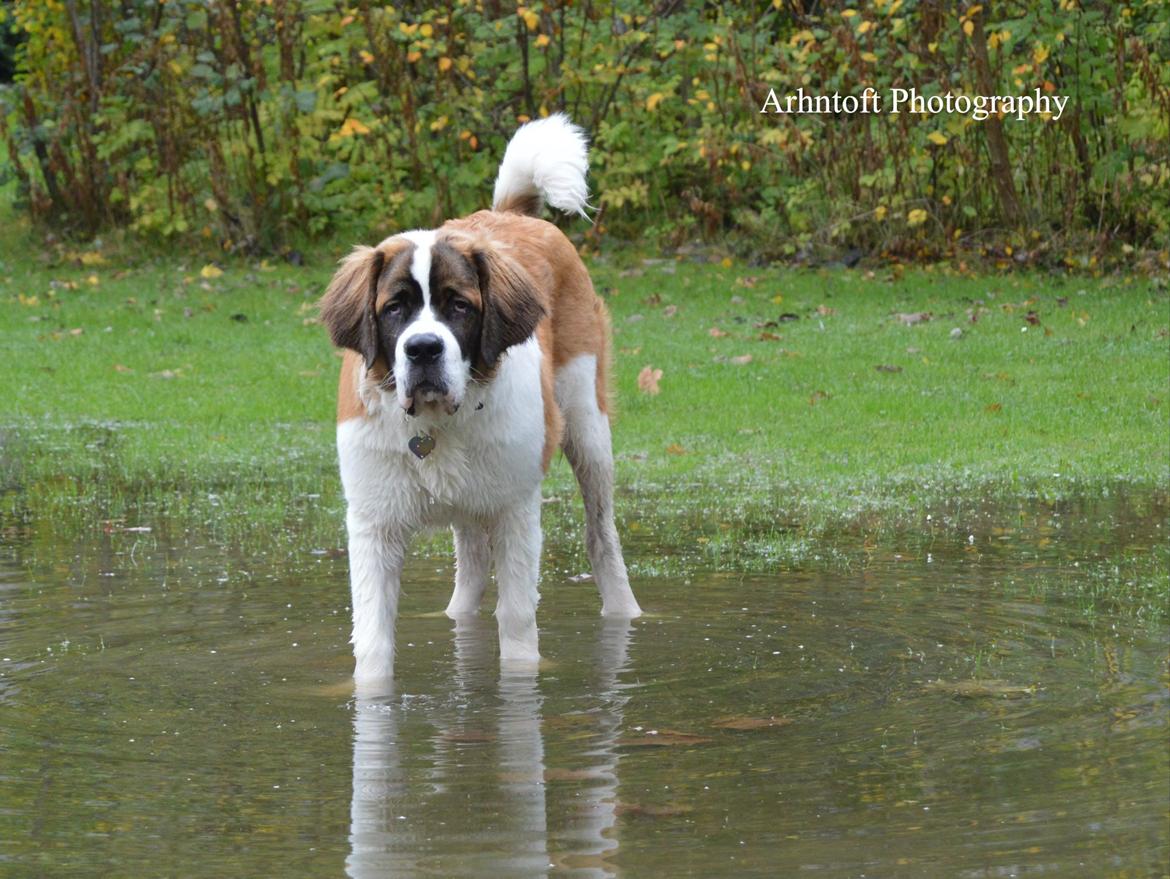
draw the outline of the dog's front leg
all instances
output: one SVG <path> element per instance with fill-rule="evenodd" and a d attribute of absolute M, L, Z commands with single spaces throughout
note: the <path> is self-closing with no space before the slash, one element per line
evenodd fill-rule
<path fill-rule="evenodd" d="M 393 678 L 395 626 L 407 535 L 402 529 L 367 519 L 351 513 L 347 518 L 353 625 L 351 641 L 356 662 L 354 677 L 357 685 L 362 689 L 389 683 Z"/>
<path fill-rule="evenodd" d="M 498 599 L 495 613 L 498 625 L 501 662 L 511 665 L 535 665 L 539 660 L 536 610 L 539 599 L 538 586 L 542 539 L 540 524 L 540 493 L 538 487 L 529 499 L 501 512 L 492 529 L 492 544 L 496 565 Z"/>

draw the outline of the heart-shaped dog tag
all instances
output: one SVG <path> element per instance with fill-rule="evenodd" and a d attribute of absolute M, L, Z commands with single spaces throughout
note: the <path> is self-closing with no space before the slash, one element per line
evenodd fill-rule
<path fill-rule="evenodd" d="M 433 450 L 435 446 L 435 441 L 433 437 L 427 434 L 420 433 L 411 438 L 408 443 L 409 450 L 420 460 L 428 456 Z"/>

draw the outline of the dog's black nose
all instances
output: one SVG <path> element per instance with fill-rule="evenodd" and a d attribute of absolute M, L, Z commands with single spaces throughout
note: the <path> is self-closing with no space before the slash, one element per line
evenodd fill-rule
<path fill-rule="evenodd" d="M 407 357 L 411 362 L 422 364 L 434 362 L 442 356 L 444 349 L 444 343 L 438 335 L 431 333 L 424 333 L 413 336 L 405 343 L 404 350 Z"/>

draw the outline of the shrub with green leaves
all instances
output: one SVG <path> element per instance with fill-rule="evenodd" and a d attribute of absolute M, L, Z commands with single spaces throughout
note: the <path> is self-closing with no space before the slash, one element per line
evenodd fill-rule
<path fill-rule="evenodd" d="M 598 222 L 591 234 L 677 244 L 697 238 L 727 242 L 767 260 L 850 250 L 915 258 L 975 247 L 1019 260 L 1170 247 L 1170 7 L 1160 0 L 967 3 L 948 0 L 857 0 L 853 2 L 550 2 L 516 5 L 490 0 L 455 0 L 441 7 L 300 0 L 93 0 L 13 0 L 3 9 L 15 39 L 16 82 L 0 91 L 0 128 L 23 209 L 38 220 L 87 234 L 118 225 L 152 237 L 203 235 L 231 249 L 272 250 L 299 236 L 341 231 L 368 234 L 431 224 L 483 205 L 504 143 L 520 121 L 564 109 L 591 133 Z M 1070 99 L 1060 120 L 931 115 L 760 113 L 771 89 L 784 96 L 800 87 L 817 95 L 912 87 L 922 94 L 1060 94 Z"/>

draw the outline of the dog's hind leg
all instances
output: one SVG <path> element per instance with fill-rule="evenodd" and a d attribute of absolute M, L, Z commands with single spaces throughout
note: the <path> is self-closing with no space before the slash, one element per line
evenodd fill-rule
<path fill-rule="evenodd" d="M 453 527 L 456 558 L 455 587 L 445 614 L 452 618 L 473 614 L 478 610 L 488 583 L 491 554 L 489 536 L 486 529 L 476 524 L 459 524 Z"/>
<path fill-rule="evenodd" d="M 614 520 L 613 493 L 613 459 L 609 418 L 599 405 L 597 357 L 593 355 L 581 355 L 565 365 L 558 373 L 556 382 L 557 400 L 565 419 L 562 447 L 578 481 L 583 497 L 586 520 L 586 546 L 593 573 L 602 601 L 602 615 L 618 617 L 638 617 L 642 612 L 631 589 Z"/>

